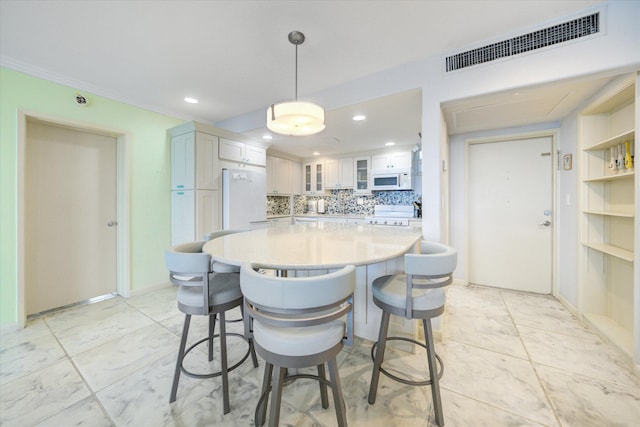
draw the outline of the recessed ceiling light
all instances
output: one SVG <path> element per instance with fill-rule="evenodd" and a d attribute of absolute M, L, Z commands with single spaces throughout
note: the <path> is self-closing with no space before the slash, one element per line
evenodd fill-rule
<path fill-rule="evenodd" d="M 273 138 L 273 136 L 269 134 L 264 134 L 262 137 L 263 140 L 272 140 Z"/>
<path fill-rule="evenodd" d="M 395 145 L 395 142 L 389 141 L 390 142 L 386 142 L 385 145 L 386 146 L 391 146 Z"/>
<path fill-rule="evenodd" d="M 356 115 L 352 117 L 352 120 L 357 121 L 361 121 L 366 119 L 366 116 L 364 115 Z"/>
<path fill-rule="evenodd" d="M 316 156 L 320 155 L 320 153 L 316 151 L 317 152 L 313 152 L 312 155 Z"/>
<path fill-rule="evenodd" d="M 197 104 L 199 101 L 196 99 L 191 97 L 188 97 L 184 98 L 184 101 L 191 104 Z"/>

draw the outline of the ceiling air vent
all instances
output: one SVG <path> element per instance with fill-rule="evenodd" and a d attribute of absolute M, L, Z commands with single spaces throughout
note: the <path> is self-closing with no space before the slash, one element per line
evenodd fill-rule
<path fill-rule="evenodd" d="M 508 57 L 583 37 L 598 33 L 600 29 L 600 12 L 592 14 L 543 29 L 461 53 L 446 57 L 446 71 L 448 72 L 492 61 L 501 58 Z"/>

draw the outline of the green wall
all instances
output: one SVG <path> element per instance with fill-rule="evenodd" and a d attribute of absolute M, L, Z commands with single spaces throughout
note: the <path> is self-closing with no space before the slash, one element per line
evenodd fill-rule
<path fill-rule="evenodd" d="M 77 106 L 74 102 L 75 89 L 0 67 L 0 325 L 17 323 L 17 142 L 18 110 L 102 128 L 110 128 L 125 132 L 130 136 L 131 158 L 130 181 L 130 233 L 131 237 L 130 258 L 131 289 L 135 291 L 167 281 L 163 258 L 164 249 L 170 245 L 170 153 L 166 130 L 183 122 L 179 119 L 156 113 L 81 91 L 89 100 L 88 107 Z"/>

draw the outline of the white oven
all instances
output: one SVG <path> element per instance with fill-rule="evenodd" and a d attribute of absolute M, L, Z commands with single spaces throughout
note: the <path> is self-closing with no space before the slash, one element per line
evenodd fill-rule
<path fill-rule="evenodd" d="M 373 225 L 398 226 L 409 226 L 409 219 L 414 217 L 414 209 L 412 205 L 374 205 L 374 216 L 365 219 L 365 223 Z"/>

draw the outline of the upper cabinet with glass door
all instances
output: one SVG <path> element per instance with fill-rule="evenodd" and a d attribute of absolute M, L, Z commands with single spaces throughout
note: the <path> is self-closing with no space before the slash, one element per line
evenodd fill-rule
<path fill-rule="evenodd" d="M 354 193 L 361 194 L 370 194 L 371 192 L 369 185 L 371 158 L 370 156 L 364 156 L 360 157 L 355 157 L 353 161 L 353 165 L 355 173 Z"/>
<path fill-rule="evenodd" d="M 319 195 L 324 193 L 324 181 L 323 183 L 324 166 L 323 162 L 311 162 L 303 164 L 303 193 L 310 195 Z"/>

